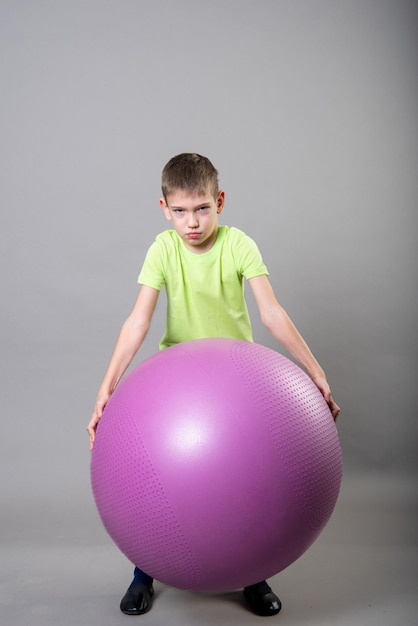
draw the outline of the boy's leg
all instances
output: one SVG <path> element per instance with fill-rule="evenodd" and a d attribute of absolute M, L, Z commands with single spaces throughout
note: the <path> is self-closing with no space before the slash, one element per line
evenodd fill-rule
<path fill-rule="evenodd" d="M 145 613 L 151 609 L 152 603 L 152 599 L 154 595 L 153 582 L 153 578 L 148 575 L 137 567 L 135 567 L 134 573 L 134 577 L 126 593 L 122 599 L 120 604 L 120 608 L 122 612 L 128 615 L 139 615 Z"/>
<path fill-rule="evenodd" d="M 260 616 L 271 616 L 277 614 L 281 609 L 281 601 L 268 585 L 266 581 L 261 582 L 244 588 L 243 593 L 248 605 L 254 613 Z"/>

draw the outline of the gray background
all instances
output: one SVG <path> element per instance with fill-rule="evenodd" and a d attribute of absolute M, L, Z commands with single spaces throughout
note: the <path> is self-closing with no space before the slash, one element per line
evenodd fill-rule
<path fill-rule="evenodd" d="M 256 240 L 268 266 L 275 291 L 327 373 L 335 398 L 342 408 L 338 426 L 345 459 L 345 479 L 338 516 L 343 524 L 376 497 L 386 511 L 405 511 L 405 523 L 388 522 L 393 544 L 405 537 L 416 546 L 417 407 L 417 286 L 417 56 L 418 6 L 413 0 L 213 0 L 209 2 L 155 0 L 0 1 L 1 141 L 1 425 L 0 456 L 2 545 L 25 548 L 45 542 L 91 546 L 88 563 L 98 562 L 92 546 L 108 549 L 90 494 L 87 425 L 97 391 L 121 324 L 137 296 L 136 279 L 146 250 L 156 234 L 167 226 L 158 204 L 161 168 L 170 157 L 185 150 L 207 154 L 218 169 L 227 200 L 222 222 L 242 228 Z M 163 297 L 138 361 L 156 351 L 165 315 Z M 261 326 L 249 294 L 256 341 L 280 349 Z M 16 560 L 16 589 L 29 559 L 21 552 Z M 85 561 L 74 566 L 75 578 L 88 572 Z M 416 570 L 404 572 L 416 593 Z M 10 593 L 3 592 L 2 602 L 11 609 Z M 366 544 L 382 523 L 376 519 Z"/>

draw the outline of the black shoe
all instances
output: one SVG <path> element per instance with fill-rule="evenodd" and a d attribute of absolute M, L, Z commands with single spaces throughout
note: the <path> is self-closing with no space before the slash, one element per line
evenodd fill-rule
<path fill-rule="evenodd" d="M 280 600 L 267 583 L 266 581 L 262 581 L 262 582 L 251 586 L 245 587 L 243 593 L 247 603 L 254 613 L 260 616 L 273 616 L 280 612 L 282 606 Z"/>
<path fill-rule="evenodd" d="M 152 605 L 152 599 L 154 595 L 154 590 L 152 585 L 149 587 L 141 583 L 135 583 L 130 586 L 121 601 L 120 606 L 120 610 L 127 615 L 140 615 L 145 613 L 151 609 Z"/>

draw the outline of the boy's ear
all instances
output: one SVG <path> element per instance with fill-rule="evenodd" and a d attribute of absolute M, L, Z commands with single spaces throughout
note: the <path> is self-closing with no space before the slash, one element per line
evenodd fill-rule
<path fill-rule="evenodd" d="M 172 217 L 168 207 L 164 199 L 165 198 L 160 198 L 159 202 L 162 209 L 167 220 L 171 221 Z"/>
<path fill-rule="evenodd" d="M 221 214 L 224 208 L 225 198 L 225 193 L 222 189 L 221 191 L 219 191 L 216 202 L 217 206 L 217 213 L 220 214 Z"/>

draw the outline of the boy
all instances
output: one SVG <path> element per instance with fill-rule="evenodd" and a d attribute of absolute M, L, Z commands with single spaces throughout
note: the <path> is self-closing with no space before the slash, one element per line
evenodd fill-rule
<path fill-rule="evenodd" d="M 160 349 L 185 341 L 207 337 L 228 337 L 252 341 L 252 332 L 243 290 L 243 278 L 247 279 L 253 291 L 262 321 L 272 334 L 292 355 L 307 372 L 323 394 L 335 420 L 340 410 L 333 400 L 324 372 L 286 313 L 277 301 L 267 276 L 268 272 L 255 243 L 240 230 L 217 224 L 224 207 L 225 193 L 218 188 L 218 172 L 209 160 L 197 154 L 185 153 L 172 158 L 163 169 L 161 206 L 167 220 L 171 221 L 174 228 L 159 234 L 148 251 L 138 281 L 141 285 L 137 300 L 131 313 L 123 325 L 105 376 L 99 390 L 94 410 L 88 428 L 91 449 L 93 447 L 96 429 L 106 403 L 143 342 L 149 328 L 160 290 L 164 284 L 167 295 L 167 314 L 165 331 L 160 343 Z M 121 611 L 130 615 L 144 614 L 152 607 L 153 579 L 136 566 L 133 580 L 121 602 Z M 251 610 L 258 615 L 266 616 L 278 614 L 282 603 L 265 581 L 244 589 L 244 597 Z"/>

